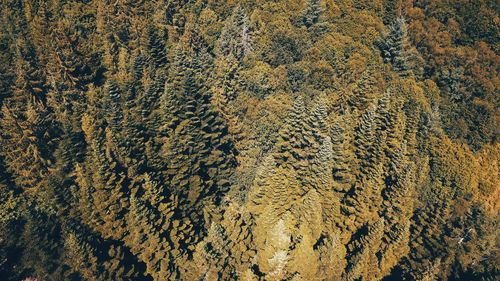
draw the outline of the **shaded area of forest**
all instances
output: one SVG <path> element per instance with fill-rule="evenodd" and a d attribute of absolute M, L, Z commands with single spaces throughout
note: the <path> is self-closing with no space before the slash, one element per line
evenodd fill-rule
<path fill-rule="evenodd" d="M 477 280 L 499 279 L 498 237 L 499 155 L 499 9 L 498 1 L 390 0 L 190 1 L 67 0 L 37 1 L 4 0 L 0 5 L 0 280 Z"/>

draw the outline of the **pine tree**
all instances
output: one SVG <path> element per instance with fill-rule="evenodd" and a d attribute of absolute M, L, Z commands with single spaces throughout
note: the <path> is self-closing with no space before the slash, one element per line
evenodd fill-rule
<path fill-rule="evenodd" d="M 319 276 L 324 276 L 333 280 L 340 280 L 346 266 L 346 248 L 341 242 L 340 236 L 338 232 L 334 232 L 331 234 L 323 234 L 322 238 L 318 241 L 316 245 L 319 256 Z"/>
<path fill-rule="evenodd" d="M 311 179 L 303 182 L 309 182 L 311 189 L 317 191 L 318 197 L 309 204 L 314 204 L 318 203 L 321 205 L 321 209 L 316 211 L 316 213 L 321 213 L 322 217 L 319 224 L 312 226 L 313 228 L 320 229 L 326 229 L 333 228 L 339 223 L 340 217 L 340 206 L 339 197 L 334 192 L 334 184 L 332 172 L 333 166 L 333 153 L 331 139 L 326 137 L 315 158 L 310 163 L 310 174 L 306 176 Z M 319 240 L 319 236 L 314 238 Z"/>
<path fill-rule="evenodd" d="M 498 276 L 496 198 L 497 145 L 493 142 L 476 153 L 446 136 L 468 132 L 467 120 L 479 114 L 478 128 L 494 116 L 491 95 L 494 91 L 496 56 L 488 20 L 478 25 L 484 40 L 465 26 L 463 8 L 448 3 L 399 5 L 396 1 L 296 1 L 288 5 L 278 0 L 257 7 L 254 0 L 239 4 L 218 1 L 157 0 L 53 1 L 8 0 L 0 3 L 0 280 L 449 280 L 493 280 Z M 451 99 L 469 100 L 477 112 L 451 116 L 447 97 L 440 97 L 439 89 L 451 92 Z M 378 43 L 383 61 L 371 46 L 383 20 L 387 30 Z M 479 19 L 490 19 L 490 6 L 479 3 Z M 395 10 L 411 15 L 411 31 L 408 22 Z M 442 127 L 455 119 L 465 124 Z M 422 81 L 424 65 L 428 71 L 426 81 Z M 436 37 L 440 46 L 427 42 Z M 410 39 L 419 41 L 419 52 Z M 440 81 L 439 87 L 430 80 Z"/>
<path fill-rule="evenodd" d="M 413 187 L 415 181 L 415 165 L 408 163 L 405 153 L 406 151 L 404 143 L 391 162 L 391 167 L 389 172 L 391 176 L 386 182 L 387 186 L 383 192 L 384 201 L 381 215 L 385 220 L 385 225 L 384 244 L 382 247 L 382 259 L 380 263 L 381 273 L 386 276 L 396 264 L 410 252 L 409 244 L 411 220 L 414 212 L 413 207 L 415 199 Z"/>
<path fill-rule="evenodd" d="M 445 255 L 446 251 L 443 247 L 446 247 L 445 238 L 447 230 L 446 227 L 446 222 L 449 217 L 450 209 L 450 200 L 445 197 L 443 187 L 436 186 L 437 193 L 429 196 L 431 198 L 425 207 L 418 210 L 415 214 L 413 226 L 411 230 L 411 234 L 410 247 L 415 250 L 410 252 L 409 261 L 404 267 L 406 275 L 410 275 L 414 272 L 421 272 L 426 270 L 427 265 L 432 264 L 436 262 Z"/>
<path fill-rule="evenodd" d="M 218 57 L 229 56 L 230 54 L 236 58 L 239 62 L 252 51 L 252 41 L 249 26 L 248 18 L 243 9 L 239 6 L 237 6 L 229 18 L 227 19 L 218 41 L 218 46 L 217 53 Z"/>
<path fill-rule="evenodd" d="M 57 128 L 57 130 L 60 135 L 58 139 L 57 148 L 54 153 L 54 158 L 59 162 L 55 165 L 65 172 L 70 173 L 74 167 L 75 164 L 83 161 L 85 149 L 85 143 L 80 121 L 83 108 L 83 103 L 79 92 L 73 96 L 68 95 L 68 93 L 62 93 L 59 91 L 52 91 L 48 93 L 47 102 L 47 106 L 51 109 L 54 119 L 54 124 Z"/>
<path fill-rule="evenodd" d="M 213 91 L 212 102 L 215 106 L 217 110 L 225 120 L 228 125 L 231 134 L 238 139 L 243 138 L 238 134 L 241 134 L 240 122 L 235 109 L 235 102 L 238 96 L 243 89 L 243 83 L 240 77 L 241 68 L 235 57 L 231 54 L 220 58 L 216 61 L 214 77 L 214 85 L 210 88 Z"/>
<path fill-rule="evenodd" d="M 347 127 L 346 121 L 347 117 L 340 117 L 333 125 L 330 130 L 330 134 L 332 145 L 332 160 L 333 164 L 332 171 L 333 177 L 336 183 L 334 186 L 335 191 L 343 192 L 347 191 L 350 187 L 350 182 L 352 181 L 352 177 L 350 165 L 351 158 L 352 158 L 348 152 L 349 148 L 348 146 L 349 144 L 348 133 L 345 128 Z"/>
<path fill-rule="evenodd" d="M 10 96 L 12 91 L 11 86 L 15 78 L 14 74 L 13 57 L 12 53 L 10 49 L 12 44 L 7 32 L 0 32 L 0 108 L 2 105 L 4 100 Z"/>
<path fill-rule="evenodd" d="M 283 219 L 279 219 L 273 227 L 268 230 L 263 250 L 258 252 L 260 264 L 260 269 L 268 275 L 269 280 L 281 280 L 290 275 L 293 272 L 288 272 L 287 268 L 290 257 L 288 251 L 291 241 L 291 235 L 286 223 Z"/>
<path fill-rule="evenodd" d="M 260 262 L 259 266 L 265 273 L 267 278 L 272 280 L 286 277 L 303 278 L 309 279 L 314 277 L 320 269 L 319 264 L 320 255 L 314 251 L 315 245 L 324 236 L 328 235 L 335 226 L 340 216 L 338 199 L 333 192 L 332 161 L 332 146 L 330 138 L 326 137 L 312 159 L 303 158 L 305 165 L 287 166 L 278 167 L 274 161 L 276 155 L 269 155 L 256 173 L 256 178 L 249 195 L 249 210 L 256 215 L 255 234 L 257 255 L 262 258 L 267 258 L 268 262 Z M 267 246 L 270 242 L 265 239 L 272 239 L 273 225 L 276 221 L 286 225 L 293 241 L 301 241 L 288 249 L 275 252 L 276 248 Z M 306 123 L 310 135 L 315 130 L 317 138 L 321 136 L 319 121 L 314 117 Z M 295 148 L 298 153 L 311 152 L 311 147 L 305 146 Z M 279 147 L 291 149 L 291 142 L 282 142 Z M 337 264 L 343 264 L 343 257 L 329 260 Z M 303 261 L 304 257 L 310 262 L 310 266 L 304 267 Z M 296 105 L 294 112 L 299 112 Z"/>
<path fill-rule="evenodd" d="M 2 154 L 5 160 L 7 170 L 14 175 L 14 180 L 19 187 L 35 187 L 41 185 L 46 178 L 53 163 L 53 154 L 55 147 L 54 139 L 51 136 L 54 132 L 52 121 L 47 108 L 42 103 L 28 97 L 25 105 L 13 103 L 11 108 L 9 105 L 4 105 L 2 109 L 2 114 L 3 118 L 0 121 L 0 126 L 2 129 Z"/>
<path fill-rule="evenodd" d="M 82 126 L 86 140 L 89 145 L 85 161 L 85 166 L 77 167 L 77 182 L 80 186 L 79 197 L 86 200 L 80 202 L 80 206 L 85 222 L 98 232 L 105 238 L 121 239 L 125 233 L 125 223 L 123 217 L 129 204 L 127 199 L 127 195 L 131 191 L 127 189 L 128 180 L 121 166 L 117 162 L 115 153 L 112 149 L 110 140 L 112 133 L 109 129 L 103 128 L 98 121 L 85 114 L 82 121 Z"/>
<path fill-rule="evenodd" d="M 376 107 L 373 106 L 363 114 L 355 131 L 354 139 L 356 162 L 358 169 L 356 172 L 356 181 L 349 191 L 343 196 L 341 209 L 343 213 L 349 216 L 349 220 L 345 221 L 345 226 L 351 230 L 358 228 L 368 222 L 372 222 L 377 219 L 377 215 L 383 199 L 381 195 L 383 184 L 381 158 L 381 144 L 376 133 L 376 117 Z"/>
<path fill-rule="evenodd" d="M 369 278 L 376 279 L 381 278 L 378 263 L 379 265 L 379 259 L 377 254 L 382 241 L 382 237 L 384 232 L 384 220 L 381 218 L 371 225 L 368 228 L 367 234 L 358 240 L 354 241 L 350 246 L 349 263 L 345 276 L 346 280 L 371 279 Z"/>
<path fill-rule="evenodd" d="M 373 177 L 376 175 L 378 168 L 378 162 L 380 155 L 380 146 L 377 140 L 376 127 L 377 126 L 376 121 L 377 116 L 376 113 L 376 107 L 372 105 L 361 117 L 358 127 L 356 128 L 354 141 L 355 151 L 358 161 L 359 171 L 357 175 L 358 178 L 369 177 Z"/>
<path fill-rule="evenodd" d="M 325 104 L 327 100 L 325 95 L 321 95 L 314 101 L 314 106 L 309 116 L 308 121 L 311 127 L 316 130 L 312 133 L 315 133 L 318 140 L 322 140 L 328 133 L 328 126 L 327 124 L 328 112 L 327 108 Z"/>
<path fill-rule="evenodd" d="M 253 213 L 260 214 L 266 212 L 271 212 L 275 215 L 280 216 L 290 208 L 292 204 L 303 192 L 300 188 L 299 182 L 295 171 L 286 168 L 276 167 L 274 161 L 268 158 L 260 169 L 256 177 L 253 190 L 250 192 L 249 199 L 250 208 Z"/>
<path fill-rule="evenodd" d="M 144 266 L 136 261 L 135 259 L 127 249 L 110 241 L 104 240 L 87 230 L 82 226 L 67 228 L 64 243 L 65 254 L 64 255 L 64 263 L 71 268 L 66 274 L 65 278 L 83 279 L 87 280 L 100 279 L 127 280 L 131 278 L 136 279 L 142 278 L 147 280 L 149 278 L 142 276 L 144 273 Z"/>
<path fill-rule="evenodd" d="M 323 10 L 320 4 L 321 0 L 307 0 L 306 7 L 304 11 L 303 12 L 302 20 L 305 26 L 309 28 L 310 27 L 319 22 L 321 14 L 322 14 Z"/>
<path fill-rule="evenodd" d="M 152 61 L 155 68 L 159 68 L 164 67 L 167 61 L 165 47 L 165 45 L 161 39 L 160 39 L 158 34 L 154 27 L 150 27 L 148 33 L 149 37 L 148 46 L 151 58 Z"/>
<path fill-rule="evenodd" d="M 251 230 L 253 223 L 251 214 L 246 211 L 246 208 L 235 201 L 230 199 L 224 203 L 224 213 L 219 224 L 212 223 L 207 235 L 202 242 L 198 244 L 192 260 L 184 273 L 186 278 L 196 280 L 203 278 L 208 280 L 215 279 L 235 279 L 244 278 L 251 266 L 255 251 L 253 248 L 253 236 Z"/>
<path fill-rule="evenodd" d="M 123 117 L 122 106 L 121 107 L 122 94 L 118 84 L 114 81 L 110 81 L 107 85 L 106 89 L 107 91 L 107 96 L 104 100 L 109 108 L 110 110 L 106 112 L 107 122 L 110 128 L 117 132 L 121 130 Z"/>
<path fill-rule="evenodd" d="M 401 104 L 398 99 L 398 97 L 392 94 L 391 90 L 387 90 L 382 97 L 378 100 L 377 107 L 377 134 L 379 139 L 384 145 L 384 153 L 389 157 L 394 154 L 394 150 L 397 150 L 398 144 L 402 142 L 404 137 L 403 135 L 406 128 L 405 127 L 403 115 L 401 111 Z"/>
<path fill-rule="evenodd" d="M 237 273 L 235 269 L 237 261 L 232 258 L 232 250 L 229 246 L 235 246 L 228 236 L 225 229 L 219 224 L 212 223 L 204 240 L 198 244 L 193 261 L 192 267 L 187 270 L 185 276 L 193 280 L 198 280 L 202 279 L 211 280 L 222 280 L 237 279 Z"/>
<path fill-rule="evenodd" d="M 127 223 L 130 228 L 129 232 L 125 238 L 125 243 L 129 246 L 131 250 L 146 266 L 146 271 L 154 280 L 163 278 L 172 279 L 176 278 L 175 271 L 175 266 L 174 247 L 179 247 L 178 242 L 175 240 L 180 229 L 173 228 L 174 221 L 172 218 L 176 204 L 175 200 L 171 198 L 161 200 L 160 205 L 152 206 L 134 195 L 130 196 L 130 206 L 129 211 L 126 217 Z M 147 193 L 154 186 L 143 186 Z"/>
<path fill-rule="evenodd" d="M 33 97 L 40 101 L 44 101 L 48 86 L 44 69 L 37 67 L 39 60 L 36 51 L 32 45 L 20 39 L 15 43 L 21 46 L 16 49 L 16 78 L 14 90 L 11 100 L 19 101 L 23 99 L 27 100 Z"/>
<path fill-rule="evenodd" d="M 419 271 L 413 272 L 410 277 L 414 280 L 423 281 L 431 281 L 438 280 L 437 276 L 440 269 L 441 262 L 440 259 L 436 260 L 436 261 L 429 264 L 423 269 Z"/>
<path fill-rule="evenodd" d="M 373 67 L 368 67 L 359 77 L 356 75 L 350 75 L 344 78 L 351 83 L 347 88 L 348 94 L 344 101 L 339 106 L 346 107 L 344 106 L 348 105 L 360 111 L 364 111 L 370 107 L 372 102 L 379 93 L 380 89 L 378 83 L 376 79 L 376 72 L 377 70 Z M 346 111 L 349 109 L 344 109 L 342 110 Z"/>
<path fill-rule="evenodd" d="M 54 46 L 47 46 L 54 60 L 48 60 L 48 73 L 54 79 L 56 88 L 61 91 L 78 90 L 86 90 L 88 84 L 99 81 L 103 70 L 101 65 L 100 54 L 94 50 L 89 42 L 94 40 L 91 31 L 94 27 L 94 25 L 81 19 L 91 16 L 91 9 L 89 4 L 83 4 L 80 6 L 74 3 L 66 3 L 66 7 L 54 7 L 51 12 L 56 11 L 57 15 L 53 15 L 54 19 L 53 27 L 50 34 L 43 34 L 43 40 L 48 37 L 54 42 Z M 71 16 L 67 14 L 72 8 L 79 11 L 79 16 Z M 51 22 L 47 20 L 45 24 Z M 59 5 L 64 6 L 61 2 Z"/>
<path fill-rule="evenodd" d="M 202 83 L 202 76 L 195 71 L 203 63 L 201 55 L 191 50 L 188 54 L 178 49 L 177 56 L 180 60 L 174 67 L 178 69 L 167 88 L 170 93 L 168 97 L 172 99 L 169 103 L 181 106 L 173 115 L 173 120 L 179 120 L 166 125 L 172 129 L 169 133 L 169 149 L 166 155 L 167 161 L 164 175 L 172 189 L 172 193 L 179 199 L 178 215 L 185 218 L 192 225 L 202 226 L 209 221 L 211 214 L 207 217 L 203 215 L 204 206 L 219 202 L 224 194 L 229 188 L 229 180 L 235 166 L 234 147 L 229 137 L 227 127 L 221 117 L 214 109 L 211 103 L 211 94 L 208 87 Z M 190 251 L 194 250 L 194 241 L 187 241 L 180 241 L 189 245 Z M 203 228 L 196 228 L 196 234 L 200 235 Z M 196 238 L 194 233 L 184 237 Z"/>
<path fill-rule="evenodd" d="M 306 165 L 306 161 L 312 158 L 314 154 L 314 149 L 319 149 L 319 143 L 315 137 L 312 129 L 308 123 L 306 118 L 307 114 L 304 102 L 300 96 L 295 101 L 290 113 L 283 127 L 279 132 L 278 139 L 276 144 L 274 156 L 276 160 L 277 165 L 281 165 L 297 169 L 301 166 Z"/>
<path fill-rule="evenodd" d="M 290 255 L 288 251 L 289 247 L 291 231 L 290 227 L 296 218 L 291 210 L 293 206 L 300 198 L 300 185 L 296 174 L 294 170 L 277 167 L 272 156 L 268 156 L 257 172 L 254 184 L 250 191 L 248 203 L 248 210 L 255 215 L 255 225 L 252 230 L 255 246 L 259 270 L 265 274 L 271 280 L 280 280 L 287 276 L 288 271 L 287 266 Z M 306 218 L 305 207 L 297 207 Z"/>
<path fill-rule="evenodd" d="M 422 73 L 422 60 L 415 48 L 411 46 L 408 38 L 406 20 L 402 17 L 397 17 L 389 27 L 389 32 L 387 36 L 379 45 L 381 49 L 383 58 L 386 63 L 391 63 L 395 71 L 399 73 L 403 77 L 412 76 L 410 75 L 420 76 Z"/>

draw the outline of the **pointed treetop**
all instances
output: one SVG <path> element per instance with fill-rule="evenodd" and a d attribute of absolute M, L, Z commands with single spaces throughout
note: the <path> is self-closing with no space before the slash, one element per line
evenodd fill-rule
<path fill-rule="evenodd" d="M 315 24 L 319 22 L 320 17 L 323 11 L 323 8 L 321 7 L 320 0 L 307 0 L 306 8 L 303 13 L 303 22 L 306 27 L 310 27 Z"/>
<path fill-rule="evenodd" d="M 237 6 L 233 11 L 232 15 L 227 19 L 218 41 L 218 48 L 217 52 L 218 56 L 225 56 L 232 54 L 240 61 L 249 53 L 252 51 L 252 43 L 249 25 L 249 21 L 248 17 L 241 6 Z"/>

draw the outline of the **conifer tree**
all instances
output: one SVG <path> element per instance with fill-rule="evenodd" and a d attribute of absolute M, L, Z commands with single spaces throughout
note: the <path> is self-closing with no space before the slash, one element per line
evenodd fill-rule
<path fill-rule="evenodd" d="M 2 130 L 2 143 L 3 147 L 2 152 L 5 162 L 7 170 L 14 175 L 14 180 L 19 187 L 35 187 L 41 184 L 46 178 L 53 163 L 53 154 L 55 147 L 55 143 L 51 136 L 53 128 L 52 121 L 47 108 L 43 104 L 28 96 L 24 101 L 28 104 L 23 105 L 16 102 L 11 103 L 12 107 L 8 105 L 4 105 L 2 109 L 2 119 L 0 123 Z"/>
<path fill-rule="evenodd" d="M 382 247 L 382 258 L 380 264 L 381 271 L 383 275 L 387 275 L 396 264 L 409 253 L 410 226 L 413 213 L 413 203 L 415 199 L 414 193 L 415 193 L 413 185 L 415 181 L 415 166 L 408 162 L 405 153 L 406 151 L 404 143 L 402 147 L 395 156 L 393 162 L 391 160 L 390 179 L 386 181 L 387 187 L 383 190 L 384 204 L 381 215 L 385 220 L 385 225 L 384 244 Z"/>
<path fill-rule="evenodd" d="M 444 193 L 441 188 L 435 195 L 437 198 L 428 203 L 428 205 L 416 212 L 414 220 L 415 222 L 414 226 L 411 231 L 412 232 L 411 236 L 410 247 L 415 250 L 410 253 L 409 263 L 404 267 L 407 274 L 411 274 L 413 272 L 420 272 L 425 271 L 427 266 L 436 262 L 445 255 L 446 251 L 442 248 L 445 245 L 444 240 L 446 231 L 445 227 L 446 221 L 449 217 L 450 207 L 449 199 L 443 198 Z"/>
<path fill-rule="evenodd" d="M 378 100 L 377 107 L 377 132 L 378 138 L 384 142 L 384 153 L 390 157 L 393 155 L 398 146 L 403 140 L 403 134 L 406 128 L 405 127 L 403 115 L 401 111 L 401 104 L 398 99 L 398 97 L 392 94 L 391 90 L 387 90 L 382 97 Z"/>
<path fill-rule="evenodd" d="M 494 36 L 495 13 L 486 0 L 480 0 L 474 9 L 441 1 L 399 4 L 389 1 L 274 1 L 260 5 L 251 0 L 238 5 L 228 1 L 146 0 L 38 1 L 4 0 L 0 5 L 0 275 L 2 280 L 471 280 L 493 280 L 498 276 L 497 161 L 494 122 L 497 58 Z M 467 110 L 451 110 L 458 101 L 472 106 Z M 455 140 L 462 135 L 468 135 L 469 144 Z M 383 23 L 387 32 L 377 41 Z M 472 10 L 478 18 L 468 22 Z M 407 14 L 409 22 L 397 14 Z"/>
<path fill-rule="evenodd" d="M 313 129 L 316 129 L 313 133 L 317 134 L 316 138 L 320 140 L 324 138 L 327 134 L 328 128 L 327 123 L 328 113 L 327 108 L 325 104 L 327 100 L 325 95 L 322 94 L 315 100 L 313 110 L 312 108 L 311 113 L 309 116 L 308 121 Z"/>
<path fill-rule="evenodd" d="M 311 204 L 321 203 L 321 210 L 315 211 L 322 214 L 322 218 L 317 225 L 311 226 L 317 229 L 327 229 L 338 225 L 340 218 L 340 206 L 339 197 L 334 192 L 334 183 L 332 173 L 333 155 L 331 139 L 326 136 L 315 158 L 309 163 L 311 172 L 308 176 L 311 180 L 302 182 L 310 182 L 310 187 L 317 192 L 318 196 Z M 304 188 L 307 190 L 307 186 Z"/>
<path fill-rule="evenodd" d="M 408 41 L 407 29 L 405 19 L 399 16 L 391 25 L 389 35 L 385 43 L 386 47 L 384 51 L 384 57 L 386 62 L 391 62 L 393 65 L 395 70 L 399 72 L 403 75 L 407 75 L 408 67 L 405 47 L 407 47 Z"/>
<path fill-rule="evenodd" d="M 102 70 L 100 58 L 100 54 L 93 50 L 89 41 L 93 40 L 91 31 L 95 26 L 91 23 L 83 21 L 82 18 L 91 16 L 91 9 L 88 4 L 77 5 L 79 4 L 68 2 L 70 3 L 58 3 L 63 7 L 55 7 L 51 9 L 57 12 L 53 29 L 49 34 L 43 34 L 44 38 L 51 38 L 55 44 L 46 50 L 51 52 L 55 59 L 48 62 L 48 72 L 54 79 L 56 88 L 63 91 L 70 90 L 85 90 L 88 84 L 95 82 L 100 82 Z M 80 14 L 72 17 L 65 13 L 70 13 L 71 9 L 77 10 Z"/>
<path fill-rule="evenodd" d="M 359 124 L 355 131 L 354 140 L 354 149 L 358 171 L 355 172 L 356 177 L 356 181 L 349 191 L 344 196 L 341 206 L 343 213 L 350 217 L 345 226 L 351 230 L 357 229 L 368 222 L 372 222 L 378 218 L 377 213 L 383 201 L 381 194 L 384 182 L 382 178 L 383 170 L 382 166 L 380 162 L 381 156 L 381 145 L 376 132 L 376 107 L 373 106 L 363 114 L 360 119 Z"/>
<path fill-rule="evenodd" d="M 193 229 L 192 225 L 203 225 L 209 222 L 211 214 L 207 217 L 203 215 L 203 207 L 220 201 L 224 193 L 228 191 L 229 185 L 229 180 L 235 166 L 234 147 L 228 135 L 227 127 L 222 119 L 214 109 L 210 101 L 211 95 L 209 88 L 202 84 L 202 79 L 195 71 L 203 58 L 193 50 L 188 54 L 178 49 L 177 57 L 180 61 L 174 66 L 178 69 L 175 76 L 171 78 L 171 84 L 167 89 L 173 92 L 168 96 L 172 99 L 169 104 L 179 104 L 181 109 L 174 112 L 173 120 L 179 120 L 172 124 L 169 139 L 170 146 L 166 156 L 168 162 L 164 173 L 172 189 L 172 193 L 179 199 L 177 212 L 180 216 L 185 218 L 192 232 L 187 232 L 185 237 L 194 238 L 201 234 L 202 228 Z M 191 245 L 189 251 L 193 251 L 195 241 L 180 241 Z"/>
<path fill-rule="evenodd" d="M 260 255 L 259 262 L 260 260 L 259 268 L 268 275 L 270 280 L 281 280 L 293 274 L 287 268 L 290 257 L 288 251 L 291 241 L 291 235 L 284 219 L 280 219 L 268 230 L 263 250 L 258 252 Z"/>
<path fill-rule="evenodd" d="M 238 139 L 242 139 L 240 125 L 241 121 L 239 121 L 234 104 L 238 96 L 243 89 L 243 83 L 240 77 L 240 70 L 241 68 L 235 57 L 231 53 L 227 56 L 221 57 L 216 63 L 214 71 L 215 71 L 214 84 L 212 88 L 213 93 L 212 102 L 225 120 L 229 127 L 230 132 L 232 136 Z"/>
<path fill-rule="evenodd" d="M 260 261 L 259 266 L 270 279 L 281 279 L 287 276 L 298 278 L 313 278 L 321 268 L 313 266 L 303 267 L 301 261 L 306 255 L 313 265 L 320 265 L 320 256 L 314 249 L 316 243 L 331 233 L 331 229 L 336 227 L 340 213 L 338 199 L 333 192 L 332 161 L 332 146 L 330 138 L 326 137 L 321 146 L 316 151 L 315 158 L 302 160 L 307 165 L 302 165 L 279 167 L 275 164 L 273 154 L 267 157 L 262 167 L 258 170 L 254 184 L 250 192 L 249 202 L 251 212 L 258 214 L 254 230 L 256 237 L 257 255 L 268 262 Z M 272 240 L 273 235 L 272 224 L 277 221 L 284 224 L 294 242 L 297 238 L 300 242 L 288 248 L 290 249 L 275 252 L 276 248 L 268 245 Z M 343 257 L 324 259 L 325 263 L 329 262 L 339 266 L 343 266 Z M 312 148 L 308 146 L 296 146 L 297 153 L 311 153 Z M 317 128 L 317 137 L 321 136 L 318 124 L 319 120 L 312 118 L 308 123 Z M 284 142 L 278 145 L 285 148 L 291 149 L 291 142 Z M 313 129 L 308 125 L 310 135 Z M 339 253 L 344 252 L 340 246 Z M 340 274 L 338 270 L 336 272 L 331 274 Z"/>
<path fill-rule="evenodd" d="M 121 108 L 122 102 L 122 94 L 118 84 L 114 81 L 110 81 L 107 85 L 106 89 L 108 94 L 104 100 L 106 104 L 110 109 L 110 110 L 106 112 L 107 122 L 110 128 L 117 132 L 121 130 L 122 122 L 123 118 L 122 107 Z"/>
<path fill-rule="evenodd" d="M 377 171 L 377 161 L 380 155 L 380 147 L 377 142 L 376 127 L 376 107 L 372 105 L 362 116 L 359 124 L 355 132 L 355 137 L 354 141 L 355 147 L 355 153 L 359 162 L 358 163 L 359 169 L 358 178 L 362 178 L 366 176 L 371 177 L 375 176 Z"/>
<path fill-rule="evenodd" d="M 319 22 L 321 14 L 322 14 L 323 10 L 320 4 L 321 0 L 307 0 L 306 7 L 303 13 L 302 19 L 305 26 L 309 28 L 310 27 Z"/>
<path fill-rule="evenodd" d="M 23 47 L 17 47 L 16 54 L 16 77 L 14 93 L 11 98 L 13 100 L 19 101 L 23 99 L 27 100 L 33 97 L 40 101 L 44 101 L 48 86 L 47 83 L 45 74 L 43 69 L 37 67 L 39 60 L 36 51 L 32 45 L 23 41 L 20 38 L 16 43 Z"/>
<path fill-rule="evenodd" d="M 218 57 L 227 56 L 231 54 L 239 61 L 240 61 L 248 54 L 252 51 L 252 43 L 248 18 L 244 10 L 241 6 L 237 6 L 231 15 L 227 20 L 219 38 L 217 51 Z"/>
<path fill-rule="evenodd" d="M 192 267 L 186 271 L 187 275 L 194 280 L 205 279 L 209 280 L 212 279 L 237 279 L 237 274 L 234 267 L 236 261 L 231 258 L 232 255 L 230 246 L 233 246 L 226 230 L 220 225 L 213 223 L 212 224 L 209 229 L 204 241 L 198 244 Z"/>
<path fill-rule="evenodd" d="M 346 271 L 345 278 L 347 280 L 351 280 L 375 278 L 375 279 L 380 278 L 380 273 L 378 264 L 379 262 L 377 253 L 381 244 L 384 231 L 384 220 L 381 218 L 371 225 L 368 228 L 367 234 L 360 239 L 354 242 L 351 246 L 349 257 L 348 256 L 349 265 Z"/>
<path fill-rule="evenodd" d="M 81 212 L 85 215 L 85 220 L 93 229 L 101 234 L 105 238 L 121 239 L 125 233 L 125 222 L 123 219 L 124 214 L 128 206 L 127 194 L 130 192 L 127 187 L 127 179 L 122 167 L 120 167 L 116 159 L 116 156 L 112 149 L 110 140 L 111 134 L 110 130 L 102 127 L 98 122 L 88 115 L 82 119 L 82 125 L 86 140 L 89 145 L 85 161 L 86 165 L 81 168 L 81 172 L 77 174 L 77 182 L 81 186 L 80 193 L 80 197 L 88 199 L 80 204 Z"/>
<path fill-rule="evenodd" d="M 332 159 L 333 165 L 332 169 L 333 177 L 336 183 L 333 188 L 342 193 L 343 192 L 347 191 L 350 187 L 349 183 L 353 180 L 352 179 L 350 164 L 351 156 L 347 151 L 349 150 L 348 144 L 349 145 L 348 133 L 345 128 L 347 125 L 345 124 L 347 117 L 340 117 L 333 125 L 330 130 L 330 136 L 332 143 Z"/>
<path fill-rule="evenodd" d="M 175 58 L 171 66 L 172 71 L 166 83 L 164 92 L 160 99 L 160 109 L 162 112 L 162 135 L 171 135 L 175 129 L 177 127 L 184 117 L 182 107 L 185 101 L 183 96 L 179 94 L 183 92 L 186 84 L 187 76 L 190 75 L 190 65 L 187 52 L 183 48 L 179 47 L 175 49 Z"/>
<path fill-rule="evenodd" d="M 11 95 L 11 89 L 10 84 L 11 86 L 15 78 L 14 73 L 13 58 L 12 53 L 9 49 L 11 44 L 10 42 L 11 40 L 5 31 L 0 33 L 0 60 L 1 64 L 0 69 L 0 106 L 2 106 L 4 100 Z"/>
<path fill-rule="evenodd" d="M 151 58 L 152 61 L 155 68 L 160 68 L 166 65 L 166 59 L 167 61 L 166 55 L 165 46 L 163 42 L 159 37 L 156 30 L 155 31 L 154 27 L 150 27 L 149 30 L 149 34 L 148 32 L 149 38 L 148 45 Z"/>
<path fill-rule="evenodd" d="M 422 74 L 422 60 L 415 48 L 410 45 L 405 17 L 397 17 L 389 27 L 389 32 L 386 38 L 379 44 L 381 48 L 383 57 L 386 63 L 391 63 L 395 71 L 399 73 L 401 76 L 405 77 L 413 75 L 418 76 Z"/>
<path fill-rule="evenodd" d="M 313 134 L 313 130 L 307 122 L 306 114 L 307 114 L 304 102 L 300 96 L 295 101 L 288 118 L 279 133 L 274 155 L 277 165 L 281 165 L 290 166 L 296 169 L 298 169 L 300 165 L 304 165 L 308 159 L 310 159 L 314 154 L 311 150 L 311 148 L 319 149 L 319 144 Z"/>
<path fill-rule="evenodd" d="M 378 87 L 375 74 L 377 70 L 370 66 L 358 77 L 356 76 L 350 76 L 343 78 L 348 81 L 352 81 L 350 85 L 346 88 L 349 92 L 347 97 L 342 106 L 349 105 L 356 109 L 360 111 L 364 111 L 370 107 L 372 102 L 379 93 L 380 91 L 379 87 Z"/>
<path fill-rule="evenodd" d="M 144 269 L 142 264 L 136 263 L 130 252 L 123 247 L 111 242 L 100 239 L 99 237 L 86 231 L 86 237 L 81 234 L 82 229 L 81 226 L 73 230 L 67 229 L 64 242 L 65 253 L 64 258 L 65 265 L 70 266 L 72 271 L 67 272 L 65 278 L 86 279 L 84 280 L 102 279 L 125 280 L 132 278 L 143 278 Z"/>
<path fill-rule="evenodd" d="M 253 247 L 253 237 L 251 228 L 253 224 L 250 213 L 247 212 L 245 207 L 234 201 L 226 201 L 224 205 L 225 209 L 221 223 L 217 225 L 212 223 L 207 235 L 202 242 L 198 244 L 193 259 L 190 263 L 185 272 L 188 279 L 199 279 L 203 278 L 208 279 L 232 279 L 245 278 L 244 276 L 250 275 L 249 271 L 252 265 L 252 261 L 255 254 Z"/>
<path fill-rule="evenodd" d="M 125 242 L 129 246 L 131 250 L 146 266 L 146 272 L 154 279 L 159 279 L 163 278 L 172 279 L 176 278 L 175 271 L 175 260 L 172 254 L 176 246 L 179 247 L 178 241 L 175 241 L 178 229 L 173 228 L 174 221 L 172 218 L 176 204 L 175 200 L 168 198 L 161 200 L 160 205 L 152 206 L 142 200 L 134 195 L 130 196 L 130 208 L 126 218 L 128 224 L 131 229 L 127 235 Z M 146 189 L 146 193 L 150 190 Z M 143 186 L 145 188 L 149 186 Z"/>

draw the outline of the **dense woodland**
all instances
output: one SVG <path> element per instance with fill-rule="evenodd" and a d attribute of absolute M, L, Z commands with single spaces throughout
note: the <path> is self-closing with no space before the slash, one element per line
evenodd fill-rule
<path fill-rule="evenodd" d="M 495 0 L 239 0 L 218 1 L 210 0 L 2 0 L 0 12 L 0 280 L 304 280 L 500 280 L 499 233 L 499 131 L 500 3 Z"/>

